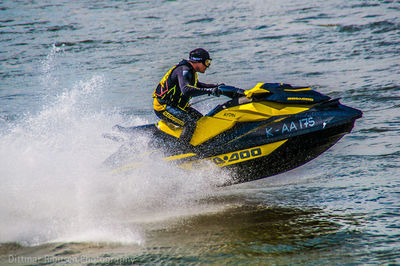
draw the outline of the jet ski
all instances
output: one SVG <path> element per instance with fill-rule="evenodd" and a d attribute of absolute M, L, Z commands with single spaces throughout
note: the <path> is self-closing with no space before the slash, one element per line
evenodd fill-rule
<path fill-rule="evenodd" d="M 249 90 L 245 90 L 231 86 L 219 85 L 221 95 L 231 98 L 224 103 L 219 104 L 207 114 L 199 119 L 190 143 L 183 143 L 178 140 L 183 128 L 164 121 L 158 121 L 157 123 L 132 127 L 115 126 L 116 130 L 128 137 L 118 151 L 107 159 L 106 163 L 114 168 L 113 172 L 125 172 L 137 165 L 140 151 L 136 150 L 130 139 L 134 139 L 142 133 L 151 138 L 148 149 L 162 152 L 166 161 L 172 162 L 185 169 L 194 169 L 211 164 L 229 171 L 232 177 L 230 184 L 252 181 L 285 172 L 300 166 L 315 158 L 328 149 L 353 129 L 355 120 L 362 117 L 362 111 L 341 104 L 338 99 L 333 99 L 310 88 L 280 83 L 258 83 L 255 87 Z"/>

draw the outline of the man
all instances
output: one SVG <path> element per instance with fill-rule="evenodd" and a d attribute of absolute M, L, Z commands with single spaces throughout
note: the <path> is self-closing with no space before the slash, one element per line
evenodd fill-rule
<path fill-rule="evenodd" d="M 211 63 L 211 59 L 209 53 L 204 49 L 198 48 L 190 52 L 189 56 L 189 60 L 183 60 L 168 71 L 158 85 L 153 94 L 153 107 L 156 114 L 160 119 L 170 122 L 178 126 L 182 126 L 183 130 L 180 139 L 183 143 L 189 143 L 196 127 L 196 122 L 203 115 L 199 112 L 188 105 L 191 97 L 199 96 L 205 94 L 219 96 L 220 92 L 218 88 L 218 84 L 206 84 L 198 81 L 197 76 L 197 72 L 204 73 Z"/>

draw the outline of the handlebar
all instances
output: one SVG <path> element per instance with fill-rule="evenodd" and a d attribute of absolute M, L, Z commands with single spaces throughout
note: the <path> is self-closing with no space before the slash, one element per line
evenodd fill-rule
<path fill-rule="evenodd" d="M 221 85 L 217 87 L 220 91 L 221 95 L 228 96 L 226 97 L 232 98 L 236 98 L 244 95 L 244 90 L 239 88 L 237 88 L 233 86 L 223 85 Z"/>

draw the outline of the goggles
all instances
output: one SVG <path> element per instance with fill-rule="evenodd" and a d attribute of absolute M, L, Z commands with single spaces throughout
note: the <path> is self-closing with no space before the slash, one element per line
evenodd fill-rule
<path fill-rule="evenodd" d="M 211 65 L 211 63 L 212 59 L 206 59 L 203 63 L 207 68 Z"/>

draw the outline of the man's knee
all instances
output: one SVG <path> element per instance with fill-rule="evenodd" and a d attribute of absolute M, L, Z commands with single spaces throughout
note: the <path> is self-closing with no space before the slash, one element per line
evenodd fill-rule
<path fill-rule="evenodd" d="M 168 111 L 164 111 L 162 114 L 164 118 L 165 119 L 170 121 L 177 125 L 182 126 L 184 126 L 185 122 L 180 119 L 169 112 Z"/>

